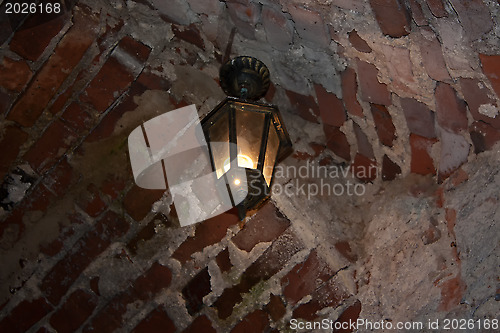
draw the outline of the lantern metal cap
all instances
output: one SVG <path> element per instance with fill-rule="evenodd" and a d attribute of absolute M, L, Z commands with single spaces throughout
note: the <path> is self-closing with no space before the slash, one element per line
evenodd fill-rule
<path fill-rule="evenodd" d="M 240 56 L 226 62 L 221 68 L 219 74 L 220 80 L 220 84 L 225 93 L 229 96 L 240 98 L 242 99 L 257 100 L 265 95 L 270 85 L 270 75 L 267 66 L 262 62 L 254 57 L 246 56 Z"/>

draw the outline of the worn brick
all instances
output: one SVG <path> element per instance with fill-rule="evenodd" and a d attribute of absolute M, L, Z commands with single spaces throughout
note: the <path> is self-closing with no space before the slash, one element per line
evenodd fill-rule
<path fill-rule="evenodd" d="M 437 123 L 444 129 L 457 133 L 462 130 L 466 130 L 468 125 L 465 102 L 458 97 L 455 90 L 448 84 L 440 82 L 437 85 L 435 92 L 436 104 L 436 109 Z"/>
<path fill-rule="evenodd" d="M 426 0 L 428 6 L 434 16 L 438 18 L 445 17 L 447 16 L 447 13 L 443 4 L 442 0 Z"/>
<path fill-rule="evenodd" d="M 50 169 L 75 141 L 76 139 L 75 135 L 59 120 L 55 120 L 45 131 L 42 135 L 28 151 L 23 157 L 31 166 L 32 168 L 40 173 L 43 173 Z"/>
<path fill-rule="evenodd" d="M 82 193 L 82 195 L 77 201 L 78 206 L 84 210 L 88 215 L 95 218 L 105 211 L 107 207 L 106 203 L 101 196 L 98 189 L 96 185 L 91 184 L 87 187 L 87 191 Z"/>
<path fill-rule="evenodd" d="M 216 262 L 220 269 L 222 273 L 230 271 L 232 267 L 232 265 L 229 254 L 228 248 L 227 248 L 222 251 L 216 256 Z"/>
<path fill-rule="evenodd" d="M 392 148 L 393 142 L 396 138 L 395 127 L 392 121 L 392 118 L 388 111 L 386 107 L 382 105 L 371 104 L 371 110 L 375 124 L 375 128 L 381 143 Z"/>
<path fill-rule="evenodd" d="M 401 104 L 405 117 L 410 132 L 424 137 L 431 138 L 436 137 L 434 117 L 434 112 L 431 111 L 426 105 L 411 98 L 401 98 Z"/>
<path fill-rule="evenodd" d="M 474 149 L 476 154 L 492 149 L 496 142 L 500 141 L 500 131 L 485 123 L 480 121 L 475 121 L 469 128 L 471 138 L 474 145 Z"/>
<path fill-rule="evenodd" d="M 357 123 L 353 123 L 353 128 L 356 139 L 357 140 L 358 152 L 359 153 L 371 159 L 374 159 L 375 157 L 372 145 L 369 140 L 366 134 L 365 133 Z"/>
<path fill-rule="evenodd" d="M 220 241 L 226 234 L 229 227 L 238 223 L 239 221 L 234 209 L 211 218 L 197 225 L 194 237 L 189 237 L 171 256 L 183 263 L 191 259 L 191 255 L 202 250 L 206 247 Z"/>
<path fill-rule="evenodd" d="M 180 27 L 176 25 L 172 25 L 172 30 L 175 36 L 180 39 L 192 44 L 196 46 L 202 50 L 205 50 L 205 47 L 203 39 L 200 34 L 200 32 L 197 27 L 193 24 L 190 25 L 186 27 Z"/>
<path fill-rule="evenodd" d="M 51 270 L 43 279 L 40 285 L 41 289 L 52 304 L 58 304 L 60 300 L 85 268 L 100 254 L 108 247 L 112 240 L 125 234 L 128 230 L 130 226 L 124 219 L 113 212 L 109 211 L 96 224 L 93 230 L 88 233 L 73 246 L 68 254 L 55 265 Z"/>
<path fill-rule="evenodd" d="M 294 22 L 297 33 L 302 39 L 311 43 L 316 47 L 328 47 L 330 40 L 324 23 L 320 13 L 307 8 L 305 8 L 300 5 L 289 5 L 288 10 Z"/>
<path fill-rule="evenodd" d="M 22 300 L 0 323 L 0 332 L 25 332 L 32 326 L 45 316 L 52 310 L 52 306 L 43 298 L 39 298 L 32 300 Z"/>
<path fill-rule="evenodd" d="M 438 311 L 444 311 L 448 312 L 460 304 L 464 293 L 467 287 L 466 283 L 462 279 L 459 272 L 458 275 L 444 282 L 439 286 L 441 289 L 441 299 L 440 303 L 438 307 Z"/>
<path fill-rule="evenodd" d="M 361 38 L 356 30 L 352 30 L 348 35 L 348 38 L 351 44 L 354 48 L 360 52 L 366 53 L 370 53 L 372 50 L 366 41 Z"/>
<path fill-rule="evenodd" d="M 362 99 L 367 102 L 384 105 L 391 105 L 391 96 L 386 84 L 380 83 L 377 77 L 378 73 L 377 69 L 373 64 L 368 63 L 356 58 L 358 70 L 358 76 L 360 85 L 361 95 Z"/>
<path fill-rule="evenodd" d="M 148 314 L 132 331 L 134 333 L 172 333 L 176 332 L 176 328 L 174 323 L 167 313 L 163 307 L 155 309 Z"/>
<path fill-rule="evenodd" d="M 403 47 L 394 47 L 387 45 L 382 45 L 381 48 L 385 58 L 385 62 L 392 82 L 392 90 L 405 92 L 411 94 L 416 94 L 415 81 L 412 69 L 413 65 L 410 59 L 410 52 L 409 48 Z"/>
<path fill-rule="evenodd" d="M 129 293 L 125 292 L 110 300 L 108 304 L 96 314 L 86 326 L 81 331 L 86 333 L 91 332 L 113 332 L 118 329 L 122 327 L 122 319 L 127 310 L 127 306 L 135 300 Z"/>
<path fill-rule="evenodd" d="M 407 35 L 411 29 L 411 25 L 409 19 L 409 14 L 403 2 L 399 0 L 370 0 L 369 2 L 375 15 L 379 26 L 383 34 L 388 35 L 392 37 L 397 38 Z"/>
<path fill-rule="evenodd" d="M 102 193 L 110 197 L 112 199 L 110 200 L 115 200 L 125 188 L 126 184 L 125 180 L 119 177 L 115 174 L 110 174 L 103 182 L 101 185 L 101 189 Z"/>
<path fill-rule="evenodd" d="M 198 317 L 181 333 L 197 333 L 201 332 L 212 333 L 216 333 L 216 331 L 213 327 L 212 323 L 209 318 L 205 315 L 202 315 Z"/>
<path fill-rule="evenodd" d="M 348 333 L 353 332 L 354 328 L 349 324 L 357 321 L 359 317 L 362 308 L 361 303 L 359 300 L 355 300 L 357 301 L 352 305 L 345 309 L 335 322 L 337 323 L 341 323 L 339 326 L 342 327 L 348 327 L 346 328 L 342 328 L 338 330 L 336 330 L 336 333 Z M 347 325 L 343 324 L 343 323 L 347 323 Z"/>
<path fill-rule="evenodd" d="M 172 274 L 169 268 L 160 264 L 156 261 L 144 274 L 140 276 L 134 281 L 133 288 L 133 293 L 135 297 L 144 300 L 149 299 L 161 290 L 168 287 L 170 285 L 172 278 Z"/>
<path fill-rule="evenodd" d="M 182 290 L 183 297 L 186 301 L 186 307 L 190 315 L 193 315 L 197 313 L 202 309 L 203 305 L 203 297 L 207 295 L 211 292 L 211 288 L 210 275 L 207 267 L 199 272 L 196 276 L 191 279 L 188 283 Z"/>
<path fill-rule="evenodd" d="M 422 28 L 420 31 L 420 36 L 418 39 L 418 43 L 420 51 L 422 58 L 422 62 L 427 74 L 433 79 L 437 81 L 450 81 L 451 79 L 447 69 L 441 45 L 433 31 L 429 28 Z"/>
<path fill-rule="evenodd" d="M 53 192 L 57 195 L 60 196 L 64 195 L 72 184 L 73 178 L 73 167 L 68 163 L 67 158 L 63 158 L 57 165 L 43 181 L 44 184 Z"/>
<path fill-rule="evenodd" d="M 225 289 L 217 301 L 213 305 L 217 310 L 219 318 L 224 319 L 228 318 L 232 314 L 234 306 L 238 303 L 242 301 L 242 294 L 246 293 L 254 286 L 261 281 L 266 281 L 282 269 L 294 254 L 301 250 L 304 246 L 302 242 L 294 232 L 287 229 L 253 264 L 249 266 L 243 274 L 239 283 L 232 287 Z"/>
<path fill-rule="evenodd" d="M 2 138 L 0 141 L 0 150 L 2 153 L 2 157 L 0 160 L 0 179 L 3 179 L 9 168 L 12 162 L 16 159 L 19 154 L 20 148 L 26 141 L 29 135 L 19 128 L 15 126 L 6 126 L 4 130 Z"/>
<path fill-rule="evenodd" d="M 0 86 L 4 87 L 5 89 L 17 92 L 20 92 L 28 82 L 31 77 L 32 73 L 28 65 L 24 60 L 19 60 L 17 61 L 4 56 L 3 62 L 0 65 L 0 72 L 3 74 L 0 77 Z"/>
<path fill-rule="evenodd" d="M 69 332 L 67 333 L 75 332 L 93 312 L 97 304 L 97 296 L 80 289 L 72 293 L 60 308 L 54 313 L 50 319 L 50 323 L 57 332 Z"/>
<path fill-rule="evenodd" d="M 317 118 L 320 113 L 320 110 L 313 97 L 311 96 L 306 96 L 292 91 L 286 90 L 286 93 L 291 103 L 292 109 L 302 118 L 306 120 L 311 122 L 318 123 L 318 119 Z"/>
<path fill-rule="evenodd" d="M 73 132 L 78 133 L 82 133 L 87 130 L 91 128 L 93 124 L 93 120 L 91 115 L 85 110 L 84 110 L 80 104 L 76 102 L 72 102 L 66 109 L 61 116 L 61 118 L 65 123 Z"/>
<path fill-rule="evenodd" d="M 462 26 L 467 37 L 472 41 L 479 39 L 493 28 L 493 20 L 491 16 L 489 8 L 484 3 L 482 0 L 471 0 L 467 1 L 459 0 L 450 0 L 454 9 L 458 14 Z"/>
<path fill-rule="evenodd" d="M 482 121 L 491 125 L 496 129 L 500 129 L 500 121 L 499 108 L 496 101 L 490 97 L 493 93 L 482 83 L 478 79 L 460 78 L 460 83 L 464 97 L 468 105 L 470 112 L 475 120 Z M 485 114 L 485 111 L 494 111 L 490 115 Z M 495 110 L 497 115 L 493 117 L 489 116 L 494 114 Z"/>
<path fill-rule="evenodd" d="M 339 127 L 331 126 L 327 125 L 323 125 L 323 127 L 326 139 L 326 144 L 328 148 L 338 156 L 346 160 L 350 162 L 351 158 L 350 146 L 346 136 L 340 129 Z"/>
<path fill-rule="evenodd" d="M 163 195 L 164 191 L 162 190 L 155 190 L 143 189 L 136 185 L 134 185 L 125 196 L 123 203 L 125 209 L 128 214 L 137 221 L 141 221 L 151 210 L 152 204 L 157 201 L 160 200 Z"/>
<path fill-rule="evenodd" d="M 74 24 L 59 43 L 50 58 L 36 75 L 25 92 L 15 104 L 7 118 L 16 122 L 24 126 L 32 126 L 64 81 L 70 74 L 75 66 L 79 63 L 85 52 L 93 41 L 96 34 L 94 30 L 97 24 L 96 20 L 90 15 L 77 11 L 74 17 Z"/>
<path fill-rule="evenodd" d="M 481 61 L 483 72 L 487 76 L 491 83 L 493 88 L 498 96 L 500 97 L 500 55 L 492 55 L 478 54 Z"/>
<path fill-rule="evenodd" d="M 50 14 L 42 13 L 29 16 L 28 18 L 16 32 L 10 41 L 9 48 L 26 59 L 34 61 L 38 59 L 50 42 L 59 32 L 69 18 L 67 14 L 62 15 L 55 13 Z"/>
<path fill-rule="evenodd" d="M 355 263 L 358 259 L 358 257 L 355 252 L 353 252 L 351 247 L 348 241 L 338 241 L 340 242 L 336 242 L 334 246 L 335 246 L 336 250 L 351 262 Z"/>
<path fill-rule="evenodd" d="M 357 85 L 356 73 L 354 69 L 348 67 L 346 70 L 341 73 L 341 79 L 343 99 L 347 110 L 350 114 L 358 117 L 363 118 L 364 116 L 362 108 L 357 99 L 358 83 Z"/>
<path fill-rule="evenodd" d="M 269 328 L 269 319 L 267 315 L 264 311 L 260 310 L 256 310 L 243 318 L 231 331 L 231 333 L 241 333 L 262 332 L 266 332 Z"/>
<path fill-rule="evenodd" d="M 86 89 L 84 94 L 80 96 L 80 100 L 87 102 L 93 106 L 98 112 L 103 112 L 110 106 L 117 96 L 124 92 L 143 68 L 151 50 L 149 47 L 125 35 L 118 44 L 95 77 Z"/>
<path fill-rule="evenodd" d="M 318 101 L 319 109 L 320 116 L 324 124 L 340 127 L 343 125 L 347 118 L 345 109 L 343 104 L 341 100 L 333 93 L 327 92 L 325 88 L 321 85 L 316 84 L 315 87 L 316 96 Z"/>
<path fill-rule="evenodd" d="M 422 8 L 419 2 L 415 0 L 410 0 L 410 6 L 411 16 L 417 26 L 424 26 L 428 25 L 428 23 L 426 19 L 422 10 Z"/>
<path fill-rule="evenodd" d="M 308 257 L 303 263 L 298 264 L 294 267 L 281 279 L 281 283 L 284 287 L 283 294 L 290 304 L 295 304 L 304 297 L 312 293 L 332 276 L 333 272 L 324 261 L 320 258 L 315 250 L 312 250 Z"/>
<path fill-rule="evenodd" d="M 370 182 L 374 180 L 377 176 L 377 165 L 376 160 L 369 158 L 362 154 L 358 153 L 355 157 L 353 163 L 352 161 L 351 167 L 352 171 L 356 178 L 357 178 L 361 181 L 366 182 Z"/>
<path fill-rule="evenodd" d="M 436 169 L 432 158 L 430 154 L 433 144 L 438 141 L 435 139 L 423 137 L 415 134 L 410 134 L 411 158 L 411 172 L 414 173 L 423 175 L 432 174 L 436 174 Z"/>
<path fill-rule="evenodd" d="M 290 221 L 284 217 L 272 203 L 268 202 L 246 223 L 244 227 L 237 235 L 232 238 L 232 242 L 239 248 L 245 251 L 249 252 L 259 243 L 272 241 L 285 231 L 290 224 Z"/>
<path fill-rule="evenodd" d="M 382 179 L 386 181 L 394 180 L 398 174 L 401 174 L 401 168 L 398 164 L 394 162 L 386 155 L 384 155 L 382 165 Z"/>
<path fill-rule="evenodd" d="M 284 13 L 280 10 L 275 9 L 269 6 L 263 6 L 262 11 L 262 23 L 265 30 L 268 43 L 277 49 L 285 51 L 288 50 L 293 41 L 293 23 L 286 17 Z"/>
<path fill-rule="evenodd" d="M 311 296 L 312 298 L 309 302 L 302 304 L 293 311 L 292 318 L 300 318 L 311 321 L 318 318 L 317 311 L 328 307 L 335 308 L 350 296 L 338 275 L 336 275 L 326 283 L 315 291 Z"/>

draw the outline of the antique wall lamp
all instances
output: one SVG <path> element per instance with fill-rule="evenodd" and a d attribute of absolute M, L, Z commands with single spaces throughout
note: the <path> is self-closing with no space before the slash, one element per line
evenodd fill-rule
<path fill-rule="evenodd" d="M 220 69 L 220 84 L 227 97 L 200 122 L 202 126 L 208 146 L 212 169 L 217 178 L 217 184 L 229 192 L 232 204 L 237 207 L 239 218 L 243 219 L 249 209 L 255 208 L 269 196 L 271 187 L 273 183 L 276 163 L 286 157 L 291 151 L 292 144 L 277 106 L 256 102 L 266 94 L 270 84 L 269 70 L 264 63 L 255 58 L 247 56 L 240 56 L 226 62 Z"/>

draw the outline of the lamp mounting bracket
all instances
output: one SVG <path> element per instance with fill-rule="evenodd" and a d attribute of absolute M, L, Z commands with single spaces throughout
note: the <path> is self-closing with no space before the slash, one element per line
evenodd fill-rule
<path fill-rule="evenodd" d="M 246 56 L 240 56 L 228 61 L 221 67 L 219 75 L 220 77 L 220 84 L 225 93 L 229 96 L 240 98 L 242 99 L 257 100 L 265 95 L 270 85 L 270 77 L 268 68 L 264 63 L 254 57 Z"/>

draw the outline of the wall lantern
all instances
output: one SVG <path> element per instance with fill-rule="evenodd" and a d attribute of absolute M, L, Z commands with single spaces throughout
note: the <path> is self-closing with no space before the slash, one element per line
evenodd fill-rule
<path fill-rule="evenodd" d="M 223 65 L 220 70 L 220 85 L 228 97 L 224 100 L 201 121 L 202 126 L 208 145 L 212 168 L 217 178 L 217 187 L 221 186 L 230 193 L 231 204 L 237 207 L 239 218 L 243 219 L 249 209 L 255 208 L 269 196 L 274 177 L 275 164 L 291 153 L 291 142 L 277 107 L 273 105 L 257 102 L 262 97 L 266 94 L 270 84 L 269 71 L 265 64 L 255 58 L 247 56 L 242 56 L 232 59 Z"/>

